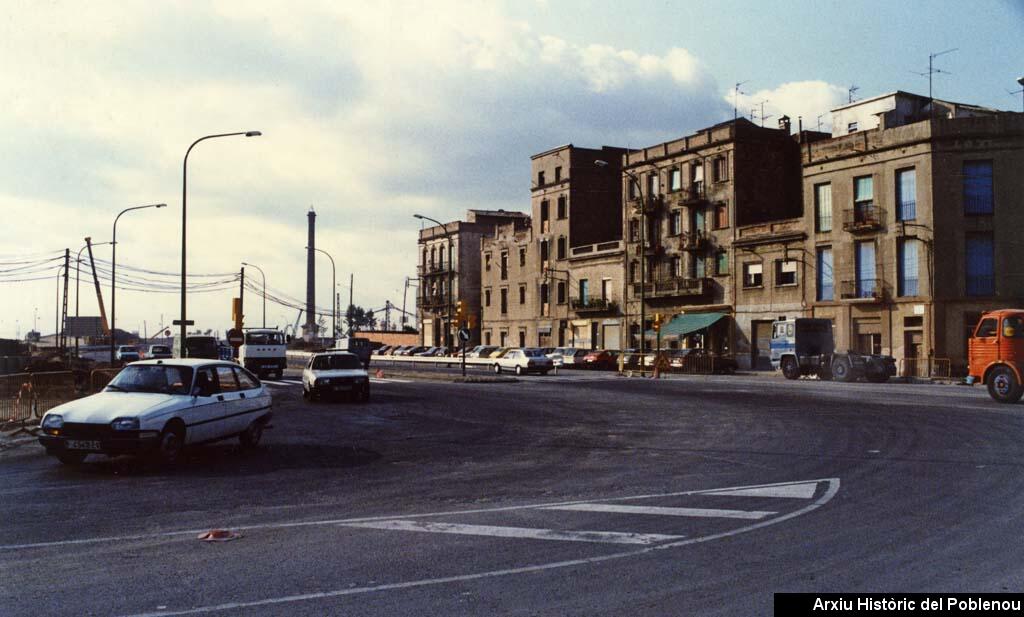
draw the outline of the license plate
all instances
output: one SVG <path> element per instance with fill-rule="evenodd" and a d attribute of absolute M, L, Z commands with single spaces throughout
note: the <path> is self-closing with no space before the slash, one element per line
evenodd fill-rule
<path fill-rule="evenodd" d="M 332 387 L 334 391 L 346 391 L 351 389 L 351 385 L 336 385 Z"/>
<path fill-rule="evenodd" d="M 101 449 L 99 441 L 89 440 L 68 440 L 66 443 L 66 449 L 98 451 Z"/>

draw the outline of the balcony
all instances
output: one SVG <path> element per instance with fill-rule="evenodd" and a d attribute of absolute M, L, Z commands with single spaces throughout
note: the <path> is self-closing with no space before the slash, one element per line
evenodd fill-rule
<path fill-rule="evenodd" d="M 858 280 L 845 280 L 840 283 L 840 298 L 844 300 L 852 300 L 866 302 L 876 302 L 883 301 L 886 297 L 887 288 L 884 282 L 880 279 L 862 279 Z"/>
<path fill-rule="evenodd" d="M 418 275 L 422 277 L 424 276 L 441 275 L 447 274 L 454 271 L 448 264 L 440 264 L 432 263 L 434 264 L 420 265 L 417 268 Z"/>
<path fill-rule="evenodd" d="M 578 314 L 582 315 L 585 314 L 610 313 L 618 314 L 619 310 L 618 302 L 611 300 L 595 297 L 582 299 L 578 298 L 573 298 L 571 302 L 572 309 Z"/>
<path fill-rule="evenodd" d="M 448 306 L 447 297 L 441 294 L 431 295 L 420 296 L 418 304 L 420 308 L 426 310 L 442 308 L 447 309 Z"/>
<path fill-rule="evenodd" d="M 644 196 L 643 201 L 638 197 L 629 199 L 629 205 L 634 213 L 641 214 L 641 204 L 643 204 L 642 212 L 649 216 L 660 214 L 665 204 L 663 196 L 659 195 L 652 195 Z"/>
<path fill-rule="evenodd" d="M 670 193 L 672 201 L 678 205 L 693 205 L 707 200 L 705 188 L 703 183 L 695 183 Z"/>
<path fill-rule="evenodd" d="M 696 231 L 684 232 L 680 237 L 680 248 L 686 251 L 691 251 L 698 252 L 705 251 L 710 245 L 710 239 L 705 232 L 698 230 Z"/>
<path fill-rule="evenodd" d="M 843 230 L 853 233 L 868 232 L 878 230 L 882 228 L 884 219 L 884 211 L 880 208 L 871 203 L 861 203 L 850 209 L 844 211 Z"/>
<path fill-rule="evenodd" d="M 646 283 L 633 283 L 634 295 L 639 296 L 642 288 L 646 298 L 673 297 L 702 297 L 711 293 L 713 280 L 707 277 L 699 278 L 675 277 L 660 277 Z"/>

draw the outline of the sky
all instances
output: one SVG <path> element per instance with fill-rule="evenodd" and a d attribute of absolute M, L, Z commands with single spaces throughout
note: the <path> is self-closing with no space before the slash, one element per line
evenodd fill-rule
<path fill-rule="evenodd" d="M 54 331 L 59 287 L 59 258 L 68 247 L 74 258 L 87 236 L 97 243 L 110 241 L 114 219 L 124 208 L 164 202 L 168 206 L 128 212 L 118 220 L 118 263 L 117 326 L 151 334 L 179 314 L 183 157 L 191 142 L 206 135 L 259 129 L 263 136 L 206 139 L 188 155 L 188 270 L 198 287 L 188 295 L 188 315 L 200 329 L 227 330 L 238 285 L 231 279 L 245 261 L 258 265 L 275 297 L 305 298 L 306 213 L 317 212 L 317 246 L 333 255 L 343 307 L 351 290 L 355 304 L 371 309 L 402 303 L 407 277 L 415 277 L 418 213 L 441 220 L 460 219 L 469 208 L 529 210 L 530 156 L 567 142 L 586 147 L 655 145 L 732 118 L 734 100 L 742 116 L 764 107 L 767 125 L 782 115 L 803 118 L 805 128 L 830 129 L 828 111 L 849 98 L 865 98 L 899 89 L 927 95 L 928 54 L 956 49 L 935 58 L 934 97 L 1020 112 L 1019 76 L 1024 75 L 1024 1 L 737 1 L 615 2 L 603 0 L 480 2 L 164 2 L 156 1 L 82 2 L 4 0 L 0 5 L 0 214 L 0 339 L 23 335 L 34 326 L 45 335 Z M 330 261 L 317 255 L 317 305 L 329 311 Z M 296 322 L 297 310 L 269 302 L 266 324 L 281 327 Z M 81 315 L 99 314 L 89 271 L 82 271 Z M 246 292 L 246 326 L 263 322 L 257 294 Z M 95 247 L 103 279 L 111 246 Z M 110 284 L 103 282 L 104 301 L 109 308 Z"/>

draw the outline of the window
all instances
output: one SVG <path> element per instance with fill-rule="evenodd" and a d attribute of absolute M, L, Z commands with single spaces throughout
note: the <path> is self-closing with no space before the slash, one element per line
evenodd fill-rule
<path fill-rule="evenodd" d="M 729 263 L 727 251 L 723 250 L 716 251 L 715 260 L 715 274 L 720 276 L 729 274 Z"/>
<path fill-rule="evenodd" d="M 500 310 L 501 314 L 507 314 L 508 310 L 508 289 L 503 287 L 500 291 Z"/>
<path fill-rule="evenodd" d="M 435 263 L 436 263 L 436 258 L 437 252 L 436 247 L 431 247 L 430 256 L 430 264 L 432 268 Z"/>
<path fill-rule="evenodd" d="M 519 249 L 519 267 L 526 267 L 526 260 L 527 250 L 524 246 Z"/>
<path fill-rule="evenodd" d="M 502 251 L 500 255 L 500 280 L 507 280 L 508 276 L 508 251 Z"/>
<path fill-rule="evenodd" d="M 557 304 L 566 304 L 566 282 L 560 280 L 557 285 Z"/>
<path fill-rule="evenodd" d="M 993 337 L 997 336 L 998 329 L 997 326 L 997 320 L 994 318 L 986 318 L 978 326 L 975 335 L 977 337 Z"/>
<path fill-rule="evenodd" d="M 228 366 L 217 366 L 216 368 L 217 376 L 221 392 L 234 392 L 239 390 L 239 385 L 232 367 Z"/>
<path fill-rule="evenodd" d="M 763 267 L 761 263 L 746 263 L 743 267 L 743 286 L 746 288 L 753 288 L 762 286 Z"/>
<path fill-rule="evenodd" d="M 834 286 L 833 255 L 831 247 L 819 247 L 817 250 L 816 262 L 817 294 L 817 301 L 830 301 L 834 300 Z"/>
<path fill-rule="evenodd" d="M 556 183 L 561 181 L 562 171 L 562 167 L 560 166 L 556 166 L 554 170 L 554 180 Z"/>
<path fill-rule="evenodd" d="M 696 161 L 691 164 L 691 185 L 702 185 L 704 178 L 703 170 L 703 166 L 700 161 Z"/>
<path fill-rule="evenodd" d="M 578 283 L 579 296 L 579 300 L 582 305 L 586 305 L 589 300 L 589 283 L 588 279 L 580 279 Z"/>
<path fill-rule="evenodd" d="M 546 184 L 545 179 L 545 172 L 543 171 L 539 171 L 538 174 L 538 178 L 537 182 L 538 186 L 543 186 Z"/>
<path fill-rule="evenodd" d="M 563 195 L 558 197 L 557 202 L 557 219 L 567 219 L 567 204 L 566 197 Z"/>
<path fill-rule="evenodd" d="M 639 281 L 639 263 L 635 261 L 630 263 L 629 270 L 629 281 L 635 283 Z"/>
<path fill-rule="evenodd" d="M 919 241 L 915 239 L 902 239 L 898 245 L 898 285 L 897 294 L 902 297 L 919 295 L 918 285 L 919 269 L 919 258 L 918 251 Z"/>
<path fill-rule="evenodd" d="M 994 265 L 993 238 L 991 232 L 971 233 L 966 236 L 966 296 L 983 296 L 994 295 L 995 291 L 994 280 Z"/>
<path fill-rule="evenodd" d="M 692 271 L 692 278 L 704 278 L 706 275 L 706 257 L 703 255 L 695 255 L 691 261 Z"/>
<path fill-rule="evenodd" d="M 677 191 L 681 190 L 682 186 L 682 173 L 680 167 L 670 169 L 670 191 Z"/>
<path fill-rule="evenodd" d="M 525 347 L 526 343 L 526 330 L 519 330 L 518 334 L 519 342 L 519 347 Z M 556 168 L 556 173 L 559 169 L 561 168 Z"/>
<path fill-rule="evenodd" d="M 542 283 L 540 286 L 540 301 L 542 305 L 549 303 L 549 289 L 547 283 Z"/>
<path fill-rule="evenodd" d="M 612 297 L 613 284 L 611 279 L 602 279 L 601 285 L 601 296 L 602 300 L 606 301 L 610 301 Z"/>
<path fill-rule="evenodd" d="M 485 271 L 490 271 L 491 269 L 491 254 L 489 253 L 485 253 L 484 258 L 484 263 Z"/>
<path fill-rule="evenodd" d="M 714 209 L 714 229 L 724 229 L 729 227 L 729 216 L 727 204 L 717 204 Z"/>
<path fill-rule="evenodd" d="M 854 121 L 849 123 L 847 129 L 848 133 L 852 133 L 857 131 L 858 129 L 858 122 Z"/>
<path fill-rule="evenodd" d="M 489 330 L 484 333 L 484 340 L 485 338 L 484 344 L 490 346 L 492 343 L 492 332 Z"/>
<path fill-rule="evenodd" d="M 547 262 L 549 258 L 549 246 L 547 240 L 540 240 L 540 258 L 542 262 Z"/>
<path fill-rule="evenodd" d="M 491 290 L 487 288 L 484 292 L 484 306 L 486 307 L 490 307 L 491 305 Z"/>
<path fill-rule="evenodd" d="M 706 214 L 704 208 L 696 208 L 693 212 L 693 224 L 690 231 L 706 231 Z"/>
<path fill-rule="evenodd" d="M 520 285 L 519 290 L 519 305 L 526 305 L 526 285 Z"/>
<path fill-rule="evenodd" d="M 870 208 L 873 204 L 873 176 L 862 176 L 854 179 L 854 201 L 855 209 L 859 211 L 865 208 Z"/>
<path fill-rule="evenodd" d="M 993 173 L 991 161 L 963 161 L 963 190 L 965 215 L 988 215 L 993 213 Z"/>
<path fill-rule="evenodd" d="M 640 230 L 639 221 L 635 219 L 629 221 L 629 239 L 634 242 L 639 241 L 640 237 Z"/>
<path fill-rule="evenodd" d="M 1024 338 L 1024 319 L 1014 316 L 1003 317 L 1002 336 L 1006 338 Z"/>
<path fill-rule="evenodd" d="M 549 229 L 549 204 L 548 200 L 542 200 L 540 206 L 540 210 L 541 232 L 546 233 Z"/>
<path fill-rule="evenodd" d="M 634 199 L 638 197 L 639 191 L 639 187 L 637 183 L 633 178 L 629 178 L 627 185 L 627 195 L 629 199 Z"/>
<path fill-rule="evenodd" d="M 815 204 L 816 230 L 821 233 L 831 232 L 832 228 L 832 209 L 831 186 L 829 183 L 815 185 Z"/>
<path fill-rule="evenodd" d="M 557 259 L 562 260 L 566 259 L 567 253 L 566 239 L 563 235 L 557 238 L 556 250 L 557 254 Z"/>
<path fill-rule="evenodd" d="M 878 282 L 876 276 L 875 247 L 874 241 L 856 242 L 855 250 L 856 298 L 870 298 L 875 296 Z"/>
<path fill-rule="evenodd" d="M 671 258 L 670 267 L 670 276 L 678 278 L 683 276 L 683 262 L 681 256 L 676 255 Z"/>
<path fill-rule="evenodd" d="M 648 197 L 653 197 L 659 194 L 659 177 L 657 172 L 652 172 L 647 175 L 647 193 Z"/>
<path fill-rule="evenodd" d="M 682 232 L 682 213 L 680 210 L 676 210 L 671 213 L 670 224 L 670 235 L 680 235 Z"/>
<path fill-rule="evenodd" d="M 797 260 L 777 260 L 775 263 L 775 286 L 792 286 L 797 284 Z"/>
<path fill-rule="evenodd" d="M 916 217 L 916 173 L 914 169 L 905 169 L 896 172 L 896 190 L 897 220 L 904 221 L 914 220 Z"/>
<path fill-rule="evenodd" d="M 722 182 L 728 180 L 728 165 L 726 156 L 714 158 L 713 169 L 713 181 L 718 182 Z"/>
<path fill-rule="evenodd" d="M 423 249 L 422 260 L 422 264 L 425 268 L 428 264 L 428 254 L 426 248 Z"/>

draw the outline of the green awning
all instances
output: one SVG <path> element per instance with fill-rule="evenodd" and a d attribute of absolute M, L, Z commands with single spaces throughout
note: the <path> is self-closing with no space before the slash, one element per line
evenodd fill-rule
<path fill-rule="evenodd" d="M 672 319 L 664 323 L 661 328 L 661 333 L 663 337 L 668 336 L 681 336 L 704 329 L 712 325 L 721 319 L 728 316 L 722 313 L 691 313 L 687 314 L 675 314 Z M 652 329 L 646 331 L 646 336 L 651 337 L 657 336 L 657 332 Z"/>

